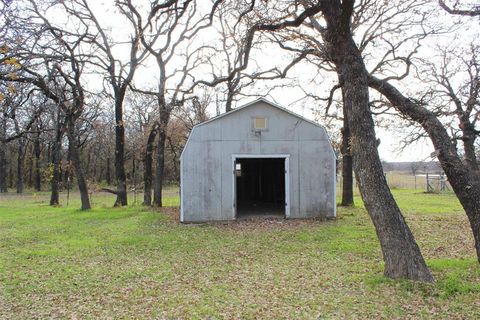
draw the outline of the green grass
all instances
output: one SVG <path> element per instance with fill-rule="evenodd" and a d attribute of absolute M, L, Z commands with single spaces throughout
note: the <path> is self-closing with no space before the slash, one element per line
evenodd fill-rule
<path fill-rule="evenodd" d="M 436 284 L 424 284 L 407 281 L 393 281 L 383 277 L 381 253 L 371 222 L 358 200 L 356 208 L 338 208 L 338 219 L 331 221 L 306 220 L 302 221 L 267 220 L 247 221 L 216 224 L 182 225 L 177 222 L 178 209 L 150 210 L 138 205 L 114 209 L 112 195 L 95 195 L 92 200 L 95 209 L 82 213 L 75 195 L 69 205 L 56 208 L 49 207 L 47 194 L 27 195 L 23 197 L 11 195 L 0 197 L 0 319 L 59 318 L 248 318 L 340 319 L 349 318 L 416 318 L 471 319 L 480 318 L 480 269 L 474 255 L 472 239 L 465 216 L 453 195 L 424 194 L 413 190 L 394 190 L 394 194 L 437 280 Z M 166 204 L 178 206 L 176 192 L 166 190 Z"/>
<path fill-rule="evenodd" d="M 410 189 L 397 189 L 392 190 L 394 197 L 402 212 L 416 214 L 416 215 L 437 214 L 465 214 L 458 200 L 453 192 L 441 193 L 426 193 L 420 190 Z M 363 203 L 358 192 L 355 192 L 354 201 L 357 206 L 363 207 Z"/>

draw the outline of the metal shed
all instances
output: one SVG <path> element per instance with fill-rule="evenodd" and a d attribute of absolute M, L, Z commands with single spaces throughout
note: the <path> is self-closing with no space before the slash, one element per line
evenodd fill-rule
<path fill-rule="evenodd" d="M 199 124 L 193 128 L 181 156 L 181 222 L 197 222 L 219 220 L 231 220 L 250 215 L 280 215 L 286 218 L 336 217 L 336 185 L 335 173 L 336 157 L 325 129 L 321 126 L 262 98 Z"/>

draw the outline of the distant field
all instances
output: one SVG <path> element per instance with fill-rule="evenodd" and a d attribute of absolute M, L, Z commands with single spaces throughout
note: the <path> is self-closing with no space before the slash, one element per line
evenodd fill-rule
<path fill-rule="evenodd" d="M 392 189 L 414 189 L 420 191 L 427 191 L 427 180 L 425 174 L 418 174 L 415 176 L 410 173 L 406 172 L 388 172 L 385 174 L 389 187 Z M 440 191 L 440 183 L 438 179 L 432 178 L 430 181 L 431 186 L 437 191 Z M 343 183 L 341 175 L 339 174 L 337 184 L 337 189 L 341 190 L 342 183 Z M 447 181 L 447 191 L 453 191 Z M 355 187 L 356 184 L 354 180 Z"/>
<path fill-rule="evenodd" d="M 282 319 L 405 319 L 480 319 L 480 268 L 474 255 L 473 242 L 465 215 L 453 194 L 425 194 L 420 190 L 392 190 L 437 280 L 434 285 L 388 280 L 383 277 L 381 253 L 372 225 L 358 198 L 356 208 L 339 208 L 337 220 L 331 221 L 305 220 L 257 220 L 212 224 L 178 224 L 178 190 L 169 188 L 165 193 L 167 203 L 175 207 L 153 210 L 135 204 L 126 208 L 111 208 L 113 197 L 107 194 L 93 194 L 94 209 L 87 212 L 78 211 L 79 203 L 74 195 L 68 207 L 49 208 L 47 194 L 0 195 L 0 319 L 91 318 L 116 318 L 253 319 L 257 318 Z"/>

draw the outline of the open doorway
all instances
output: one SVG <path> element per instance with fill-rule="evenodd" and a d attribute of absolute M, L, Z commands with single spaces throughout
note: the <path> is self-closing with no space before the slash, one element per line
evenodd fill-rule
<path fill-rule="evenodd" d="M 235 159 L 235 179 L 236 185 L 235 192 L 236 214 L 237 218 L 256 216 L 281 216 L 285 217 L 286 213 L 286 164 L 285 166 L 286 158 L 242 158 L 240 157 Z"/>

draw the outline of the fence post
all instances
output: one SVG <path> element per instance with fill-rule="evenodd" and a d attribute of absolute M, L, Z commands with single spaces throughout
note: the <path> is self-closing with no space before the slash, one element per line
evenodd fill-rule
<path fill-rule="evenodd" d="M 431 192 L 430 188 L 431 188 L 429 179 L 429 175 L 427 171 L 426 176 L 426 182 L 427 192 Z"/>

